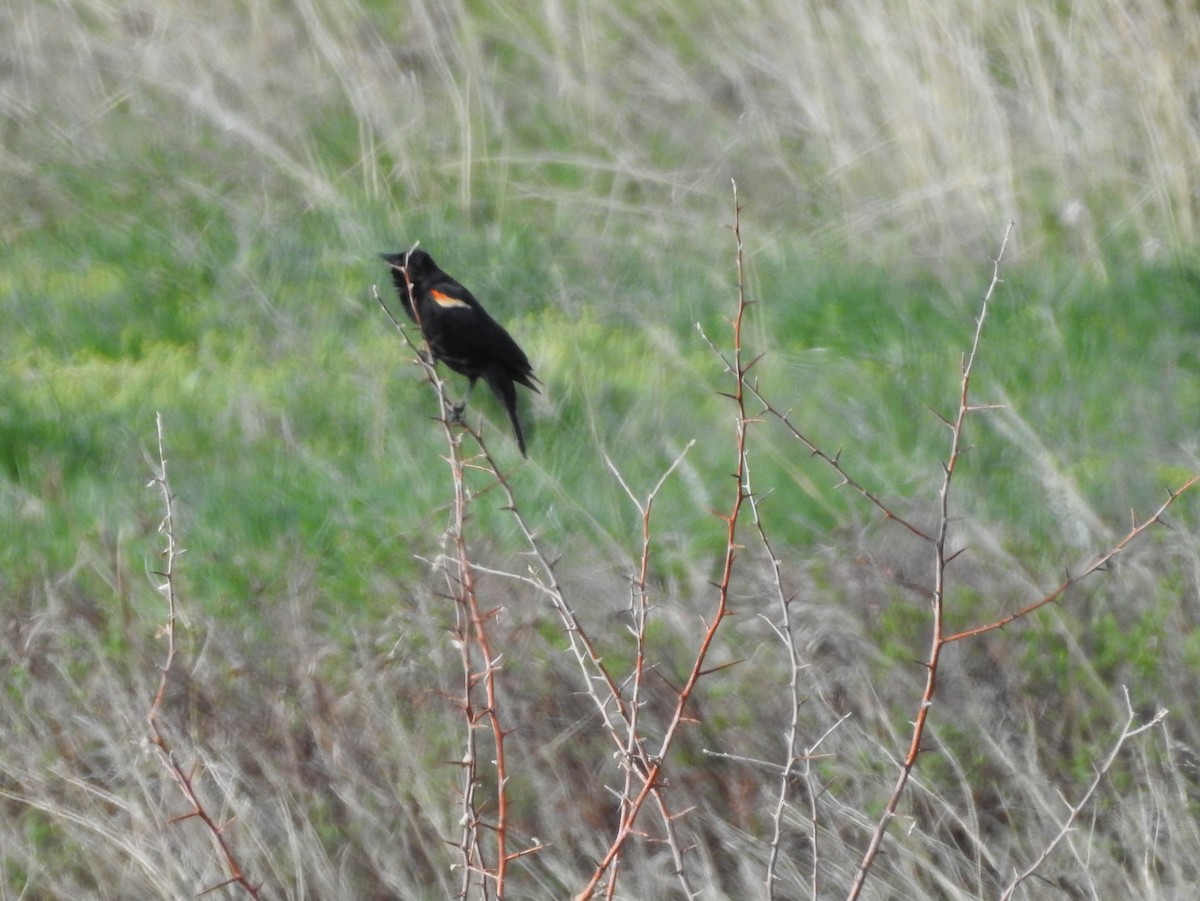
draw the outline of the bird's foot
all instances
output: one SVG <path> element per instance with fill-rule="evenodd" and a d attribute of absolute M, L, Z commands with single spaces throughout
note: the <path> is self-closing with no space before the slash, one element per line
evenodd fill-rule
<path fill-rule="evenodd" d="M 447 402 L 445 409 L 446 419 L 452 424 L 461 425 L 465 423 L 464 416 L 466 400 L 456 403 Z"/>

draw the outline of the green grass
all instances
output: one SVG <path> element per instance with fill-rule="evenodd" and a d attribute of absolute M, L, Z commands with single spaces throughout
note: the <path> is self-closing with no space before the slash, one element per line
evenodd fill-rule
<path fill-rule="evenodd" d="M 1196 241 L 1200 125 L 1187 93 L 1200 36 L 1189 10 L 1149 1 L 1116 11 L 1042 4 L 862 3 L 820 11 L 764 0 L 712 14 L 691 3 L 393 5 L 353 1 L 317 7 L 253 0 L 219 21 L 186 7 L 28 3 L 0 14 L 8 45 L 0 71 L 0 235 L 0 583 L 7 623 L 0 789 L 10 828 L 0 840 L 2 891 L 37 898 L 177 896 L 220 882 L 219 863 L 198 833 L 168 827 L 162 772 L 134 751 L 157 673 L 161 499 L 151 488 L 160 412 L 183 544 L 180 581 L 188 613 L 186 735 L 237 812 L 260 879 L 310 897 L 446 897 L 454 822 L 461 723 L 445 696 L 460 689 L 444 579 L 428 562 L 441 552 L 452 492 L 435 397 L 373 296 L 393 297 L 377 252 L 420 244 L 473 290 L 527 349 L 546 390 L 524 401 L 531 461 L 522 463 L 495 400 L 479 389 L 469 408 L 614 663 L 632 659 L 623 610 L 642 525 L 607 461 L 639 496 L 695 441 L 655 502 L 650 643 L 663 685 L 679 685 L 717 574 L 734 462 L 731 381 L 696 325 L 726 353 L 736 296 L 730 175 L 738 180 L 751 307 L 744 343 L 766 395 L 868 487 L 923 525 L 933 521 L 961 364 L 1007 221 L 1017 220 L 974 379 L 975 400 L 1004 406 L 973 418 L 952 501 L 966 555 L 952 568 L 955 627 L 1002 615 L 1052 587 L 1199 468 L 1200 264 Z M 923 827 L 899 837 L 885 878 L 910 897 L 995 895 L 937 875 L 975 869 L 935 818 L 972 813 L 1002 875 L 1036 857 L 1060 815 L 1038 799 L 1077 792 L 1120 717 L 1119 686 L 1128 684 L 1139 709 L 1173 708 L 1167 731 L 1123 772 L 1101 818 L 1131 849 L 1122 858 L 1105 845 L 1090 871 L 1061 854 L 1047 878 L 1094 879 L 1101 898 L 1187 884 L 1199 845 L 1184 819 L 1197 785 L 1167 754 L 1200 743 L 1189 676 L 1197 659 L 1194 496 L 1104 578 L 1026 624 L 952 649 L 934 722 L 945 753 L 912 798 Z M 751 431 L 752 480 L 796 600 L 796 633 L 811 668 L 809 738 L 850 712 L 818 766 L 838 791 L 825 812 L 827 884 L 844 886 L 858 858 L 845 830 L 879 810 L 920 691 L 930 560 L 772 422 Z M 572 688 L 579 677 L 539 596 L 494 574 L 482 582 L 504 644 L 506 703 L 523 761 L 516 805 L 531 834 L 556 835 L 579 854 L 528 863 L 530 897 L 579 889 L 578 860 L 604 852 L 611 751 Z M 719 658 L 746 661 L 707 682 L 676 761 L 716 897 L 761 892 L 763 820 L 772 781 L 705 750 L 776 760 L 788 672 L 760 612 L 773 617 L 761 553 L 748 546 L 737 621 L 722 636 Z M 501 500 L 475 473 L 469 544 L 483 564 L 521 573 L 525 543 Z M 1154 843 L 1118 800 L 1181 824 L 1168 860 L 1138 872 L 1138 849 Z M 630 896 L 669 897 L 649 849 L 628 873 Z M 787 893 L 806 891 L 804 842 L 796 838 Z M 421 850 L 399 871 L 383 835 Z M 747 877 L 714 849 L 744 851 Z"/>

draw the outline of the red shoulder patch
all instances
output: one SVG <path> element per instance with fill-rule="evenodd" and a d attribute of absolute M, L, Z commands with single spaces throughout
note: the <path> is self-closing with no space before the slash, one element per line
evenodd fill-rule
<path fill-rule="evenodd" d="M 469 309 L 470 305 L 465 301 L 437 290 L 431 290 L 430 294 L 433 301 L 443 308 L 451 308 L 460 307 Z"/>

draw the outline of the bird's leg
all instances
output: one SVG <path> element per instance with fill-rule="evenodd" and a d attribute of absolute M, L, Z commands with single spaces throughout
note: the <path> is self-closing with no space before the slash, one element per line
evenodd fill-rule
<path fill-rule="evenodd" d="M 472 389 L 474 385 L 474 380 L 470 380 L 466 394 L 461 401 L 456 403 L 447 402 L 446 413 L 448 421 L 454 424 L 465 424 L 464 415 L 465 409 Z"/>

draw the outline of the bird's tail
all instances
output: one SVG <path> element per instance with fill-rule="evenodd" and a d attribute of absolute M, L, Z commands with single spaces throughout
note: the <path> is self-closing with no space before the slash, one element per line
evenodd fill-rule
<path fill-rule="evenodd" d="M 517 413 L 517 394 L 514 381 L 507 373 L 490 371 L 483 375 L 489 386 L 505 407 L 512 425 L 519 449 L 523 457 L 527 458 L 526 445 Z"/>

